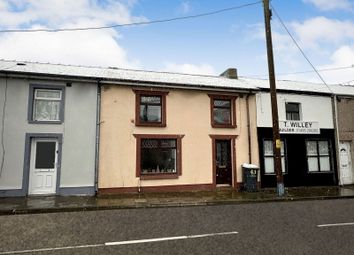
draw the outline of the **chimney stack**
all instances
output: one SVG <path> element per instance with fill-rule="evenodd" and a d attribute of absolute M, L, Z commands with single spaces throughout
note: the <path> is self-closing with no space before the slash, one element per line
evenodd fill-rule
<path fill-rule="evenodd" d="M 230 79 L 238 79 L 237 70 L 236 68 L 229 68 L 221 74 L 219 75 Z"/>

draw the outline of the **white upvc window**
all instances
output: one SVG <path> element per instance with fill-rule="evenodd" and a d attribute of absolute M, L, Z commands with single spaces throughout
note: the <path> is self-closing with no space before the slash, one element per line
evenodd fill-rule
<path fill-rule="evenodd" d="M 308 166 L 308 172 L 312 173 L 317 172 L 331 172 L 332 170 L 331 159 L 330 146 L 330 142 L 327 140 L 307 140 L 306 143 L 307 160 Z"/>
<path fill-rule="evenodd" d="M 58 89 L 34 89 L 33 106 L 33 116 L 32 114 L 33 121 L 61 121 L 61 113 L 60 113 L 62 106 L 62 90 Z"/>

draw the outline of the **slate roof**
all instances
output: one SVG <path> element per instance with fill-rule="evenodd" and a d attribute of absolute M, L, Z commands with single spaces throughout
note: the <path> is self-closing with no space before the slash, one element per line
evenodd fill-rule
<path fill-rule="evenodd" d="M 80 66 L 32 62 L 9 60 L 0 60 L 0 73 L 8 72 L 13 73 L 33 75 L 46 75 L 68 77 L 72 77 L 80 79 L 98 79 L 115 82 L 132 82 L 148 84 L 159 84 L 159 86 L 168 86 L 200 88 L 211 88 L 233 90 L 250 90 L 255 91 L 261 89 L 269 89 L 269 81 L 266 79 L 241 78 L 237 79 L 230 79 L 222 76 L 200 75 L 187 74 L 164 72 L 147 71 L 126 69 L 113 67 L 98 67 Z M 354 96 L 354 86 L 348 85 L 327 85 L 316 83 L 294 81 L 276 80 L 277 89 L 297 93 L 295 92 L 312 93 L 346 95 Z"/>

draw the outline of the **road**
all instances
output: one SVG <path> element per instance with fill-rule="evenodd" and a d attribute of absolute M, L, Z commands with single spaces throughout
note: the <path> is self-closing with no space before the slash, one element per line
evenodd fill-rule
<path fill-rule="evenodd" d="M 336 200 L 263 203 L 208 206 L 165 208 L 137 209 L 60 213 L 23 215 L 0 216 L 0 254 L 152 254 L 287 254 L 354 254 L 354 199 Z M 340 223 L 340 225 L 326 225 Z"/>

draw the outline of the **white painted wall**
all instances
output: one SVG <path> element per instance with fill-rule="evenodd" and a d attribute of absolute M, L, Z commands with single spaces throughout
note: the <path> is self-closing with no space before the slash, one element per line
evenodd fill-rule
<path fill-rule="evenodd" d="M 277 93 L 278 108 L 279 120 L 286 120 L 286 116 L 285 103 L 289 102 L 300 103 L 301 105 L 301 120 L 306 121 L 315 121 L 319 122 L 319 127 L 325 129 L 333 129 L 334 127 L 333 123 L 332 106 L 331 99 L 330 97 L 311 95 L 305 95 L 285 93 L 281 93 Z M 272 127 L 271 103 L 270 98 L 270 93 L 265 92 L 261 92 L 256 95 L 257 107 L 257 127 Z"/>
<path fill-rule="evenodd" d="M 62 154 L 60 187 L 81 187 L 94 186 L 95 152 L 96 116 L 97 84 L 82 84 L 73 82 L 71 87 L 66 87 L 65 94 L 64 124 L 31 124 L 27 122 L 29 88 L 29 84 L 61 85 L 65 86 L 64 82 L 40 81 L 24 79 L 7 79 L 7 99 L 5 115 L 4 135 L 5 155 L 4 167 L 0 177 L 0 190 L 18 189 L 22 189 L 22 183 L 24 164 L 25 133 L 59 133 L 63 135 Z M 0 77 L 0 133 L 2 128 L 3 108 L 5 91 L 5 79 Z M 0 164 L 3 151 L 0 145 Z"/>

